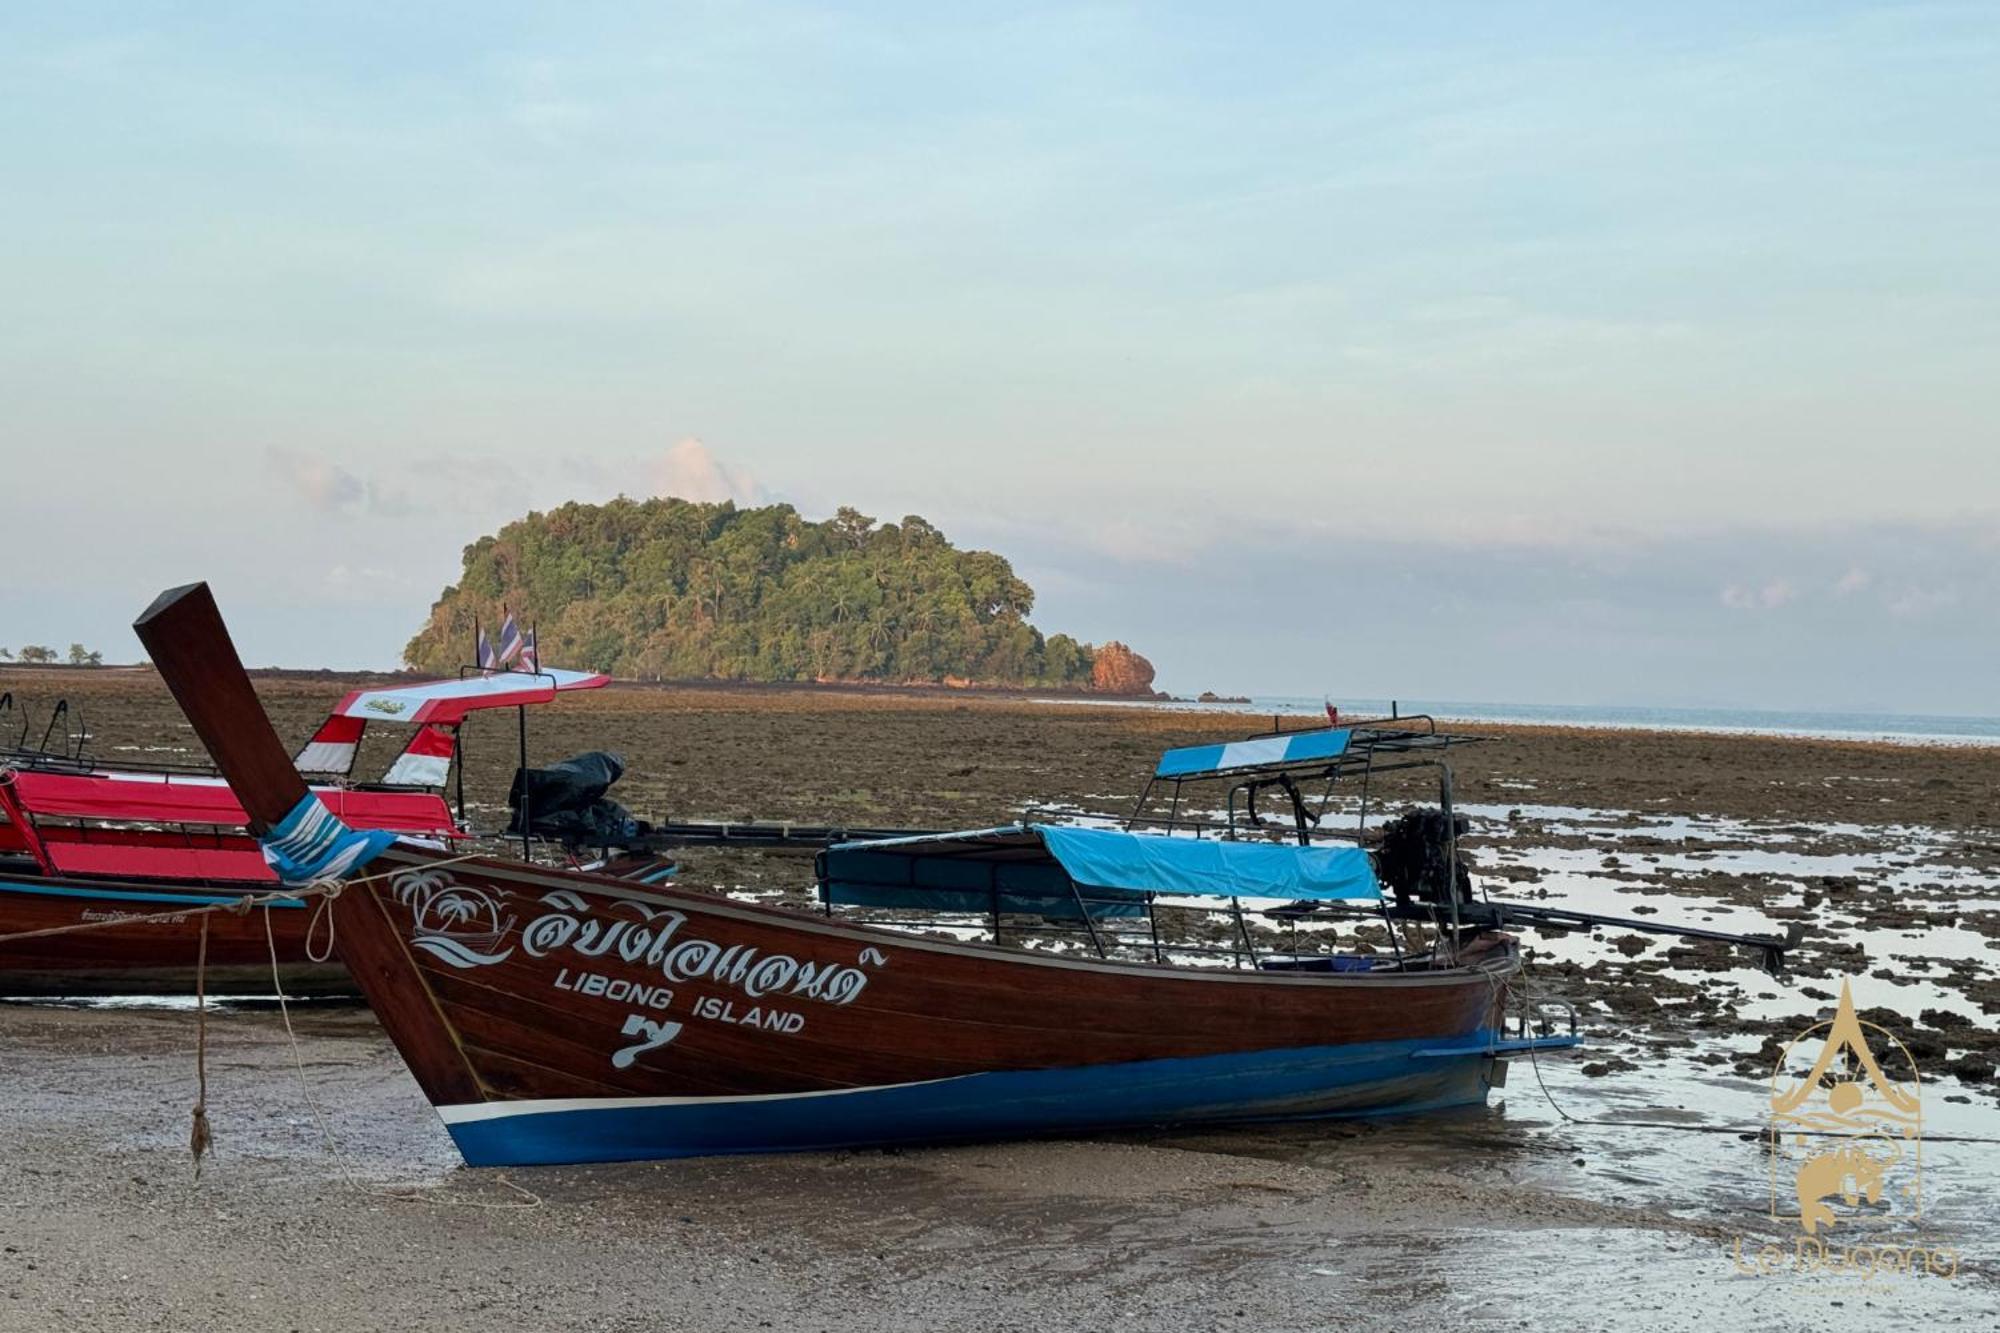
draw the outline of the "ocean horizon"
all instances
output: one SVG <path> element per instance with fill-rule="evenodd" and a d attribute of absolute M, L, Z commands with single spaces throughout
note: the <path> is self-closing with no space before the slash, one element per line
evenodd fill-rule
<path fill-rule="evenodd" d="M 1336 698 L 1330 700 L 1344 718 L 1362 719 L 1388 716 L 1393 710 L 1401 715 L 1425 714 L 1453 722 L 1522 723 L 1597 728 L 1764 735 L 1970 745 L 2000 745 L 2000 717 L 1886 712 L 1509 703 L 1453 700 Z M 1248 716 L 1323 717 L 1327 699 L 1295 696 L 1252 696 L 1246 701 L 1204 703 L 1190 699 L 1135 701 L 1135 706 L 1237 712 Z"/>

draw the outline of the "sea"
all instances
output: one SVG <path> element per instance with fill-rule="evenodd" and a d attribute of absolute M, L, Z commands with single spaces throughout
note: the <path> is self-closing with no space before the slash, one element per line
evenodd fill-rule
<path fill-rule="evenodd" d="M 1247 700 L 1205 703 L 1186 699 L 1135 701 L 1137 707 L 1237 712 L 1254 717 L 1323 717 L 1330 701 L 1344 718 L 1384 717 L 1392 714 L 1428 714 L 1442 721 L 1543 724 L 1562 726 L 1880 740 L 1913 744 L 2000 745 L 2000 716 L 1790 710 L 1502 703 L 1473 701 L 1252 696 Z"/>

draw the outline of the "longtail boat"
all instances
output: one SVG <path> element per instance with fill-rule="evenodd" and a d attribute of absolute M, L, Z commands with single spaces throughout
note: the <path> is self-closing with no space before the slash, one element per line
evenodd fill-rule
<path fill-rule="evenodd" d="M 225 781 L 210 771 L 174 765 L 114 768 L 90 760 L 82 731 L 58 748 L 28 748 L 23 734 L 0 757 L 0 996 L 187 993 L 198 958 L 205 956 L 211 990 L 269 989 L 275 952 L 282 984 L 294 995 L 354 994 L 354 982 L 313 933 L 313 915 L 304 899 L 280 897 L 255 914 L 197 913 L 280 888 L 279 877 L 245 827 L 249 817 Z M 318 779 L 310 791 L 344 825 L 452 845 L 464 839 L 462 783 L 456 812 L 443 796 L 466 718 L 482 709 L 524 708 L 609 682 L 602 674 L 552 670 L 498 672 L 351 691 L 335 705 L 292 762 Z M 409 726 L 412 734 L 379 782 L 352 784 L 356 753 L 370 721 Z M 208 917 L 206 954 L 201 953 L 202 916 Z M 49 726 L 69 712 L 59 703 Z"/>
<path fill-rule="evenodd" d="M 309 793 L 264 716 L 205 584 L 165 591 L 134 627 L 288 883 L 342 881 L 330 911 L 338 950 L 467 1161 L 476 1165 L 601 1161 L 1019 1136 L 1126 1126 L 1405 1113 L 1482 1102 L 1510 1056 L 1577 1042 L 1523 1015 L 1520 954 L 1514 937 L 1474 920 L 1471 902 L 1388 903 L 1367 849 L 1046 825 L 838 846 L 821 857 L 822 911 L 790 910 L 497 860 L 459 858 L 344 826 Z M 1364 955 L 1260 956 L 1248 929 L 1229 966 L 1207 965 L 1157 937 L 1137 957 L 1110 935 L 1112 921 L 1156 923 L 1162 904 L 1227 903 L 1240 924 L 1246 899 L 1367 909 L 1433 926 L 1425 946 Z M 994 921 L 1069 918 L 1090 942 L 940 938 L 834 916 L 836 900 L 872 907 L 989 908 Z M 1168 756 L 1182 770 L 1286 790 L 1300 766 L 1350 763 L 1358 734 Z M 1443 743 L 1403 734 L 1381 738 L 1387 754 L 1442 765 Z"/>

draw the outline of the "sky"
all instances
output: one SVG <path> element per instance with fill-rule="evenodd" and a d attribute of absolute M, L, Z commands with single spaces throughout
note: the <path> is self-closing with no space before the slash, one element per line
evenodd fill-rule
<path fill-rule="evenodd" d="M 563 501 L 668 493 L 932 519 L 960 544 L 1000 550 L 1035 587 L 1041 628 L 1137 646 L 1172 691 L 1999 714 L 2000 630 L 2000 8 L 1985 4 L 874 5 L 264 4 L 0 7 L 0 461 L 8 576 L 0 582 L 0 644 L 84 642 L 118 661 L 139 656 L 128 622 L 163 585 L 208 578 L 253 664 L 391 666 L 478 534 Z"/>

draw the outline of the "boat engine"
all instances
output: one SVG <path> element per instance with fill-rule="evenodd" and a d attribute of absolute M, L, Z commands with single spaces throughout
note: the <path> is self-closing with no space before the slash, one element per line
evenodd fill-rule
<path fill-rule="evenodd" d="M 1452 864 L 1451 850 L 1470 827 L 1465 816 L 1448 816 L 1439 808 L 1417 808 L 1383 824 L 1375 834 L 1372 848 L 1378 879 L 1394 893 L 1399 907 L 1448 904 L 1453 885 L 1461 904 L 1474 901 L 1470 871 L 1466 857 L 1461 852 Z"/>

